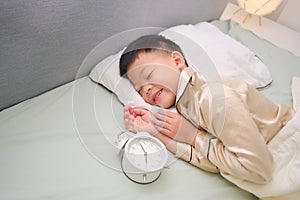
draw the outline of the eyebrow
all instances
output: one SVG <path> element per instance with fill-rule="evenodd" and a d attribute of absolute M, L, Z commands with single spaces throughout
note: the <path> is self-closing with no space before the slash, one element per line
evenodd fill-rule
<path fill-rule="evenodd" d="M 142 68 L 141 73 L 145 73 L 143 72 L 150 67 L 153 68 L 151 69 L 156 68 L 153 66 L 157 64 L 155 63 L 147 63 L 149 64 L 144 64 L 143 66 L 143 70 Z"/>
<path fill-rule="evenodd" d="M 150 73 L 147 75 L 146 79 L 149 79 L 154 71 L 156 69 L 152 68 Z"/>
<path fill-rule="evenodd" d="M 142 70 L 141 68 L 140 75 L 144 73 L 145 70 L 149 67 L 151 67 L 151 64 L 147 64 L 146 66 L 145 64 Z M 132 85 L 133 85 L 135 90 L 138 91 L 140 90 L 141 86 L 136 87 L 136 84 L 133 83 L 135 82 L 131 81 Z M 155 69 L 152 69 L 149 75 L 147 75 L 146 79 L 151 75 L 154 70 Z M 138 86 L 139 84 L 140 83 L 137 84 Z"/>

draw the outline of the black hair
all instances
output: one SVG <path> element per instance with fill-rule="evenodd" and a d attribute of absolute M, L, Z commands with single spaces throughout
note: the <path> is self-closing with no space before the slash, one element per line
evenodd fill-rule
<path fill-rule="evenodd" d="M 129 44 L 122 54 L 119 62 L 120 76 L 128 77 L 127 76 L 127 67 L 137 58 L 139 53 L 143 52 L 147 53 L 155 51 L 159 51 L 171 53 L 171 52 L 176 51 L 182 54 L 183 58 L 185 56 L 184 55 L 180 47 L 174 42 L 160 35 L 144 35 L 135 40 Z M 187 61 L 185 60 L 186 65 L 187 65 Z"/>

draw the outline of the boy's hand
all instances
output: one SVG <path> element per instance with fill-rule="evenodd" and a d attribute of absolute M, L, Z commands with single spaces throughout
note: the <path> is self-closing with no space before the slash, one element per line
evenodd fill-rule
<path fill-rule="evenodd" d="M 145 109 L 139 108 L 133 108 L 127 105 L 124 109 L 124 117 L 125 127 L 131 131 L 136 132 L 141 131 L 145 131 L 159 139 L 160 141 L 164 143 L 169 150 L 175 154 L 177 146 L 175 141 L 169 137 L 157 131 L 157 130 L 152 122 L 154 118 L 153 114 L 149 111 Z"/>
<path fill-rule="evenodd" d="M 157 131 L 154 126 L 151 119 L 153 118 L 153 116 L 151 112 L 145 109 L 141 108 L 133 108 L 129 106 L 126 106 L 124 109 L 124 119 L 125 127 L 131 131 L 136 132 L 143 131 L 147 132 L 152 135 L 154 135 L 158 132 Z"/>
<path fill-rule="evenodd" d="M 164 110 L 159 110 L 154 117 L 151 112 L 145 109 L 141 108 L 133 108 L 127 105 L 124 109 L 124 119 L 125 127 L 131 131 L 135 132 L 144 131 L 156 137 L 163 142 L 170 151 L 174 153 L 176 152 L 176 142 L 186 143 L 195 146 L 195 136 L 201 132 L 195 127 L 192 124 L 179 114 L 170 111 Z"/>
<path fill-rule="evenodd" d="M 161 133 L 175 140 L 176 141 L 192 145 L 194 146 L 195 138 L 199 130 L 195 127 L 188 121 L 183 117 L 180 114 L 165 110 L 160 110 L 155 114 L 155 118 L 152 118 L 152 121 L 156 129 Z"/>

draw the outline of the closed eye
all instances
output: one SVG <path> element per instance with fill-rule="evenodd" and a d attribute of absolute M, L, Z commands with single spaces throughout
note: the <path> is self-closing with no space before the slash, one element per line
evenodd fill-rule
<path fill-rule="evenodd" d="M 147 75 L 146 80 L 149 80 L 151 78 L 154 71 L 154 69 Z"/>

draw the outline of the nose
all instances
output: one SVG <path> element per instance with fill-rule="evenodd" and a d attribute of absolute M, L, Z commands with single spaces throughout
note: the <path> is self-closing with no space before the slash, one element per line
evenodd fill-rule
<path fill-rule="evenodd" d="M 153 87 L 149 84 L 143 86 L 141 91 L 141 95 L 147 95 L 151 92 L 152 88 Z"/>

